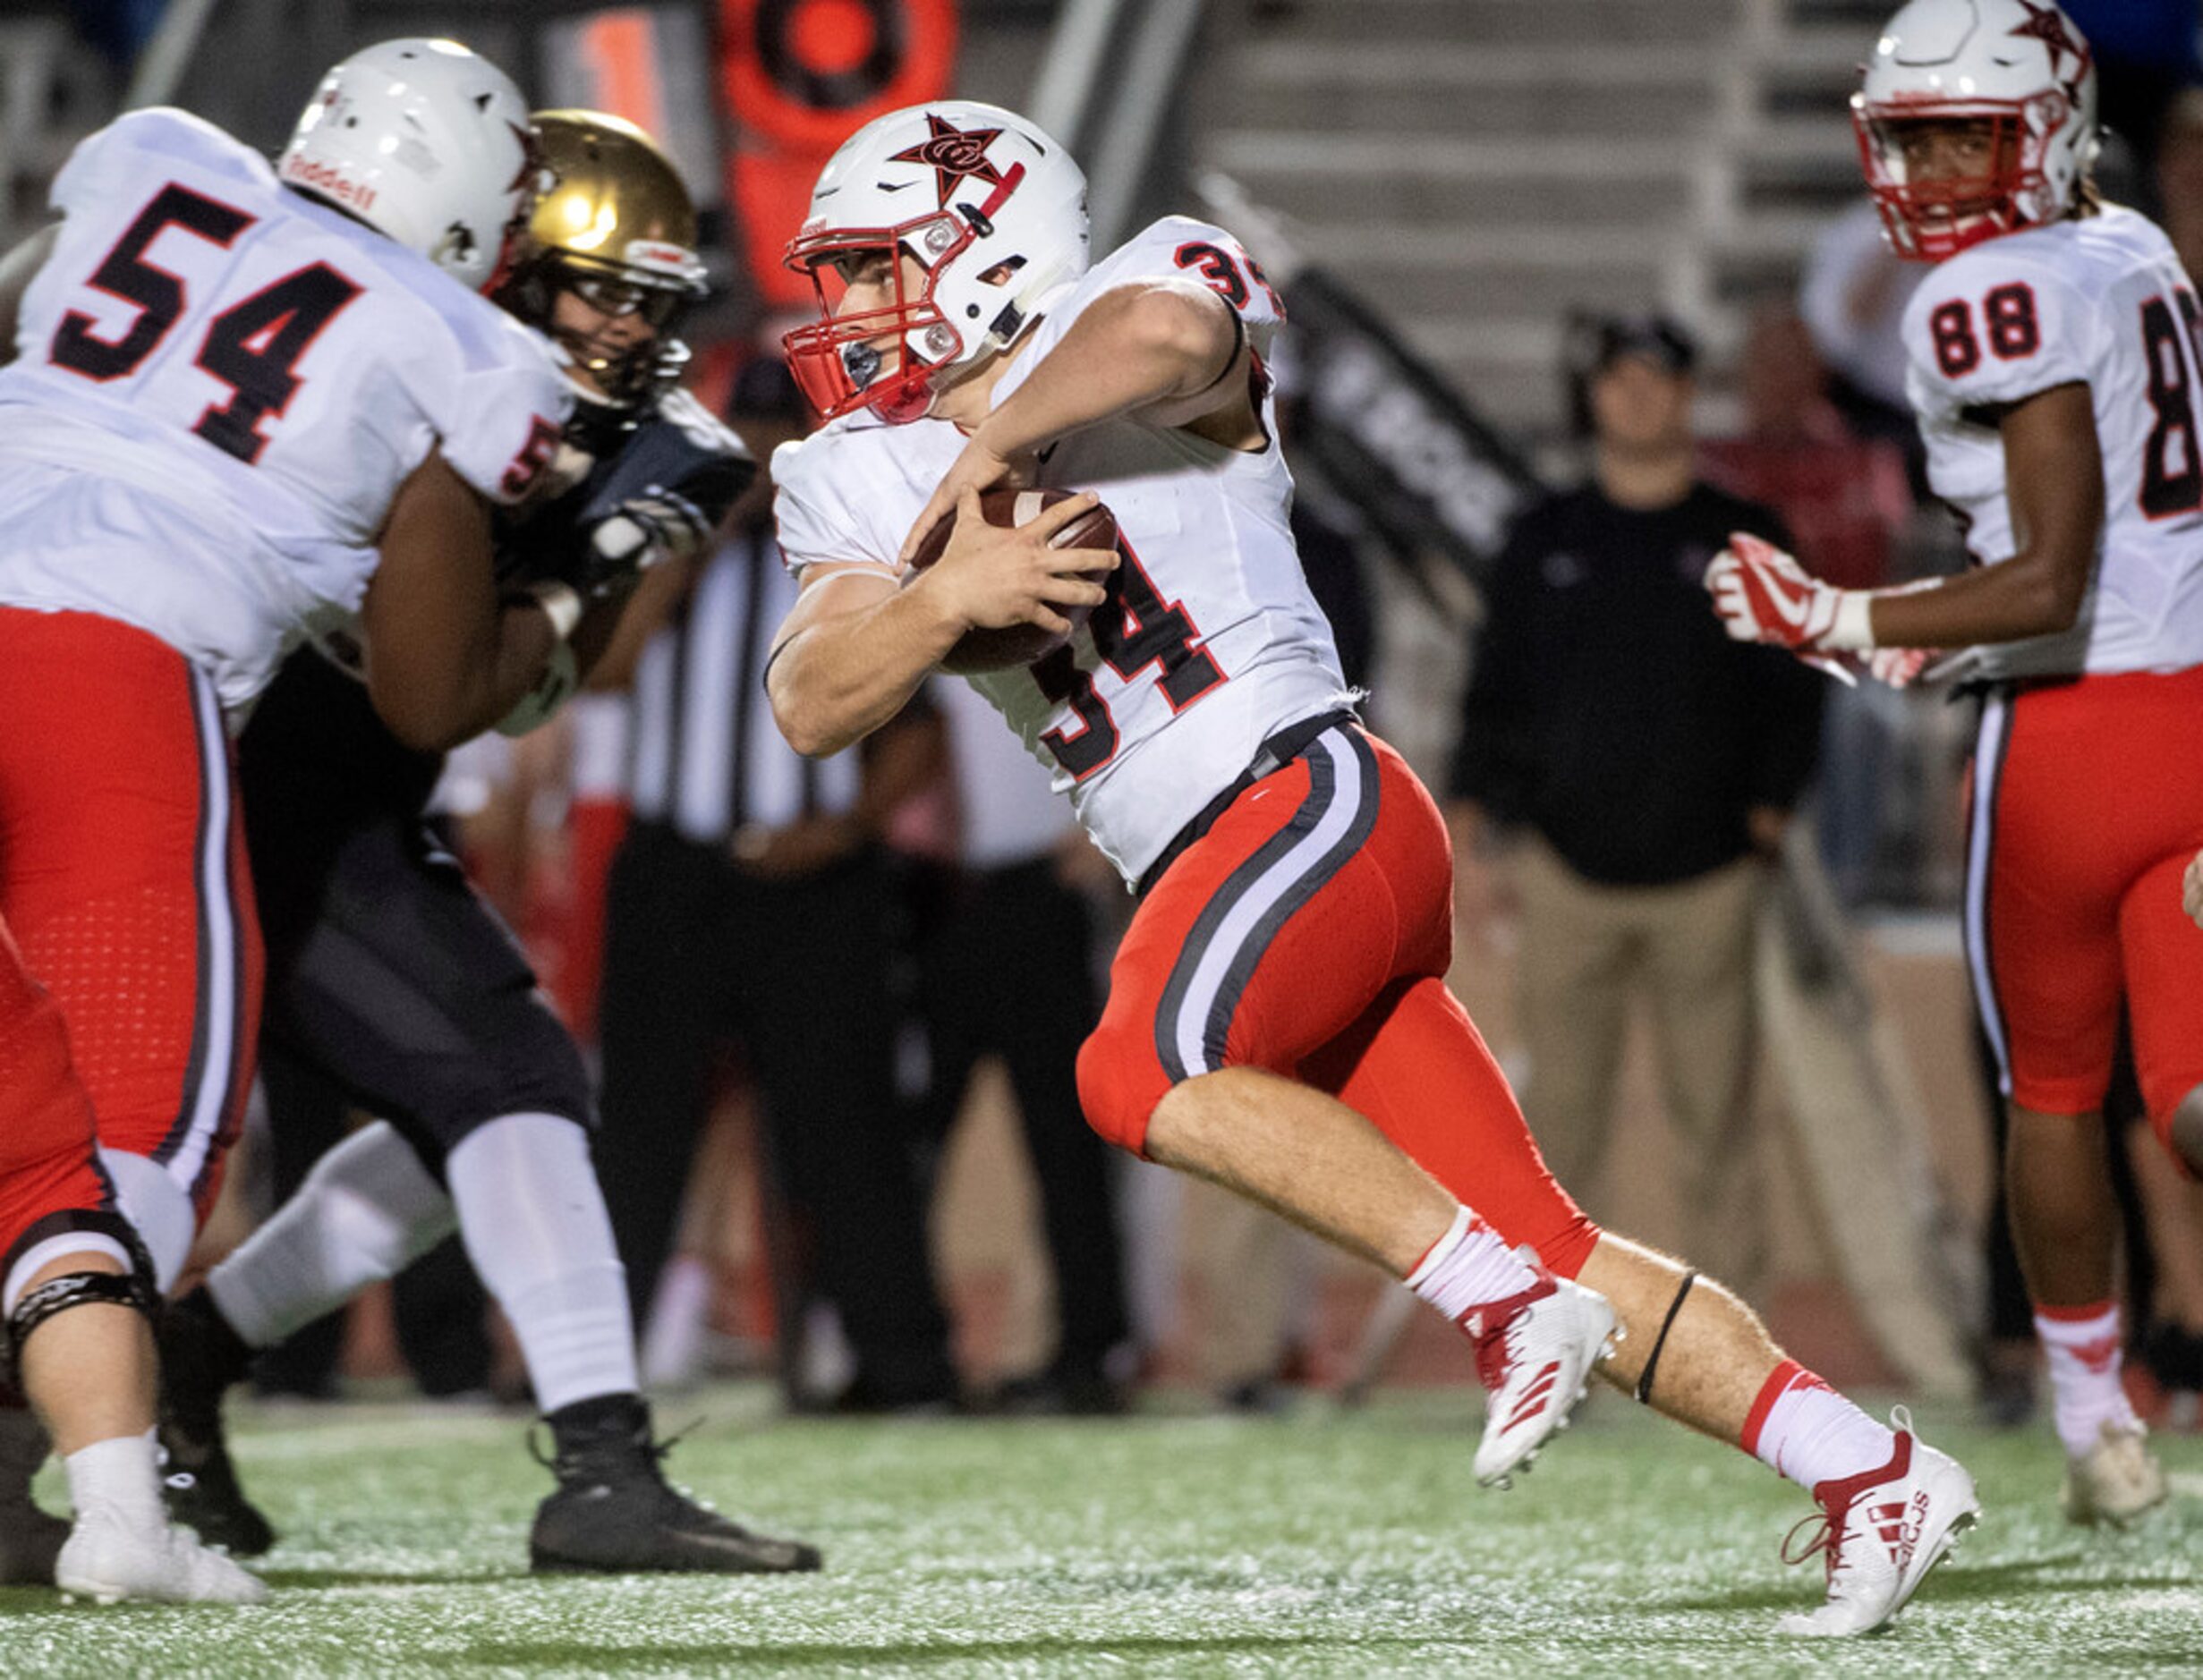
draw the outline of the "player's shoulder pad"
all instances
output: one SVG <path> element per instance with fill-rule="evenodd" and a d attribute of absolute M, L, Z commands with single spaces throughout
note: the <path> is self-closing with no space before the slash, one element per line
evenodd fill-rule
<path fill-rule="evenodd" d="M 1960 408 L 2017 403 L 2056 386 L 2088 380 L 2097 347 L 2100 323 L 2075 249 L 2055 225 L 1987 240 L 1935 266 L 1908 303 L 1901 330 L 1916 389 L 1937 402 Z"/>
<path fill-rule="evenodd" d="M 168 106 L 151 106 L 126 112 L 79 143 L 52 182 L 49 198 L 54 209 L 67 210 L 85 191 L 97 191 L 106 185 L 134 189 L 160 168 L 181 164 L 233 178 L 243 185 L 272 189 L 276 180 L 266 158 L 214 124 L 189 112 Z"/>
<path fill-rule="evenodd" d="M 1219 293 L 1252 326 L 1283 321 L 1284 308 L 1259 263 L 1235 235 L 1217 224 L 1175 214 L 1151 224 L 1092 267 L 1081 289 L 1088 297 L 1116 286 L 1146 281 L 1192 281 Z"/>
<path fill-rule="evenodd" d="M 780 445 L 771 461 L 779 546 L 791 570 L 815 564 L 872 564 L 899 572 L 899 541 L 887 542 L 877 521 L 867 515 L 865 489 L 882 475 L 891 445 L 891 429 L 867 410 L 841 417 L 804 438 Z"/>
<path fill-rule="evenodd" d="M 459 476 L 494 503 L 509 505 L 526 496 L 552 457 L 574 401 L 574 388 L 558 366 L 547 341 L 483 300 L 477 298 L 487 316 L 455 310 L 442 317 L 453 330 L 449 339 L 425 333 L 406 361 L 407 378 L 437 435 L 445 460 Z M 467 347 L 457 367 L 447 352 L 453 338 Z M 439 344 L 447 348 L 439 361 L 437 352 Z"/>

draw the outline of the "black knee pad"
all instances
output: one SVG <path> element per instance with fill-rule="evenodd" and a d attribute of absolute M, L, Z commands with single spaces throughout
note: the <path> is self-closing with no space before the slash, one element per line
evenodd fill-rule
<path fill-rule="evenodd" d="M 151 1262 L 134 1230 L 117 1215 L 88 1212 L 60 1215 L 34 1226 L 14 1247 L 13 1253 L 24 1252 L 32 1244 L 72 1228 L 119 1240 L 130 1257 L 130 1270 L 122 1274 L 89 1271 L 66 1273 L 25 1291 L 0 1327 L 0 1370 L 8 1387 L 21 1387 L 21 1354 L 31 1333 L 48 1319 L 80 1306 L 122 1305 L 138 1311 L 151 1324 L 159 1308 Z"/>

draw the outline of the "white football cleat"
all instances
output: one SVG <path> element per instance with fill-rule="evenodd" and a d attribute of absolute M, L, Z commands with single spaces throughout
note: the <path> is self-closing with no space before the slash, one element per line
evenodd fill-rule
<path fill-rule="evenodd" d="M 2060 1494 L 2060 1506 L 2070 1523 L 2084 1525 L 2127 1525 L 2165 1501 L 2169 1489 L 2163 1466 L 2147 1446 L 2148 1428 L 2137 1421 L 2124 1425 L 2107 1421 L 2101 1427 L 2099 1444 L 2084 1456 L 2070 1460 Z"/>
<path fill-rule="evenodd" d="M 1902 1608 L 1932 1570 L 1949 1555 L 1960 1535 L 1979 1520 L 1980 1506 L 1972 1478 L 1954 1459 L 1918 1441 L 1904 1408 L 1893 1411 L 1896 1447 L 1889 1464 L 1850 1478 L 1820 1483 L 1814 1490 L 1823 1513 L 1798 1525 L 1819 1524 L 1815 1539 L 1793 1557 L 1787 1539 L 1782 1552 L 1785 1563 L 1800 1563 L 1818 1551 L 1827 1556 L 1826 1601 L 1812 1611 L 1784 1616 L 1777 1630 L 1794 1635 L 1835 1637 L 1863 1634 L 1884 1625 Z"/>
<path fill-rule="evenodd" d="M 111 1511 L 97 1510 L 79 1518 L 55 1565 L 55 1584 L 64 1591 L 105 1605 L 127 1599 L 170 1602 L 259 1604 L 268 1597 L 266 1584 L 226 1557 L 199 1544 L 190 1533 L 162 1523 L 149 1530 L 136 1527 Z"/>
<path fill-rule="evenodd" d="M 1507 1488 L 1516 1470 L 1525 1470 L 1549 1437 L 1565 1427 L 1574 1408 L 1585 1396 L 1593 1364 L 1612 1353 L 1616 1338 L 1614 1309 L 1603 1296 L 1568 1279 L 1554 1277 L 1539 1263 L 1533 1250 L 1524 1247 L 1517 1254 L 1536 1272 L 1538 1282 L 1517 1295 L 1476 1309 L 1463 1322 L 1476 1342 L 1477 1370 L 1489 1392 L 1485 1428 L 1473 1463 L 1480 1484 Z"/>

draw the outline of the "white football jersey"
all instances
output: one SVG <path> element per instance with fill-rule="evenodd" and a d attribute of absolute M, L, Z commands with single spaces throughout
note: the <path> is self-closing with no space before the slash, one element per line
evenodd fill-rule
<path fill-rule="evenodd" d="M 1128 880 L 1136 880 L 1185 825 L 1252 762 L 1265 738 L 1286 726 L 1348 700 L 1330 626 L 1309 591 L 1289 530 L 1292 482 L 1274 439 L 1274 419 L 1266 387 L 1259 407 L 1272 440 L 1258 453 L 1238 452 L 1178 430 L 1119 419 L 1065 437 L 1040 462 L 1040 486 L 1095 492 L 1116 515 L 1125 548 L 1109 598 L 1065 649 L 1032 666 L 971 677 L 1070 798 L 1079 820 Z M 790 565 L 861 561 L 893 573 L 902 539 L 965 442 L 956 426 L 931 419 L 892 428 L 861 411 L 775 455 L 780 541 Z M 1015 392 L 1097 296 L 1125 284 L 1173 279 L 1209 285 L 1237 309 L 1259 358 L 1283 311 L 1258 267 L 1229 233 L 1205 223 L 1173 216 L 1155 224 L 1046 301 L 1029 344 L 995 386 L 997 404 Z"/>
<path fill-rule="evenodd" d="M 1930 485 L 1965 522 L 1968 547 L 1980 564 L 2011 559 L 2015 545 L 1995 409 L 2075 381 L 2089 386 L 2104 471 L 2105 522 L 2095 577 L 2077 624 L 2069 632 L 1971 649 L 1967 674 L 2001 677 L 2181 669 L 2203 663 L 2203 456 L 2198 453 L 2203 388 L 2197 298 L 2167 238 L 2153 222 L 2130 210 L 2110 206 L 2100 216 L 2031 228 L 1982 242 L 1939 264 L 1910 302 L 1902 327 L 1909 355 L 1908 389 L 1927 447 Z"/>
<path fill-rule="evenodd" d="M 229 708 L 247 704 L 304 633 L 357 609 L 376 563 L 374 546 L 397 488 L 435 447 L 470 485 L 497 501 L 515 499 L 554 452 L 572 395 L 545 343 L 496 307 L 387 237 L 280 186 L 265 159 L 196 117 L 158 108 L 130 114 L 80 145 L 55 182 L 51 201 L 63 216 L 55 247 L 25 293 L 12 361 L 0 378 L 0 604 L 101 614 L 154 632 L 207 671 Z"/>

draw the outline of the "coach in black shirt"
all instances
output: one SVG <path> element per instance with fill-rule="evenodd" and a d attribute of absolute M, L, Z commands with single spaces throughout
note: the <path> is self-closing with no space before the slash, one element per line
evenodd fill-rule
<path fill-rule="evenodd" d="M 1570 391 L 1594 458 L 1591 482 L 1535 505 L 1521 517 L 1496 568 L 1464 708 L 1452 783 L 1458 824 L 1471 843 L 1492 823 L 1523 831 L 1510 861 L 1523 914 L 1518 1015 L 1530 1065 L 1524 1096 L 1534 1130 L 1561 1183 L 1587 1185 L 1603 1154 L 1629 999 L 1641 992 L 1656 1031 L 1665 1099 L 1686 1151 L 1682 1208 L 1695 1235 L 1724 1230 L 1735 1237 L 1721 1275 L 1748 1280 L 1765 1260 L 1756 1220 L 1747 1102 L 1752 1040 L 1750 941 L 1763 855 L 1774 850 L 1814 765 L 1823 678 L 1774 650 L 1731 643 L 1705 605 L 1701 574 L 1734 530 L 1790 546 L 1773 513 L 1695 480 L 1690 417 L 1694 346 L 1664 318 L 1623 317 L 1582 327 Z"/>

